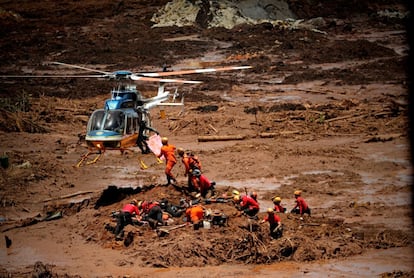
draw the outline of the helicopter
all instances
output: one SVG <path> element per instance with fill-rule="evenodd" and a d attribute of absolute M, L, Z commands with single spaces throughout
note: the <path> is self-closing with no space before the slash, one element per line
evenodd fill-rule
<path fill-rule="evenodd" d="M 87 153 L 82 155 L 75 167 L 79 167 L 85 163 L 89 165 L 97 162 L 107 150 L 120 150 L 122 154 L 125 150 L 138 145 L 138 137 L 147 139 L 150 131 L 153 131 L 150 114 L 151 109 L 158 106 L 184 106 L 184 100 L 183 96 L 180 102 L 176 102 L 178 96 L 177 89 L 172 93 L 165 90 L 165 83 L 199 84 L 203 82 L 190 80 L 163 78 L 167 76 L 206 73 L 233 70 L 240 70 L 252 68 L 251 66 L 231 66 L 215 68 L 208 68 L 172 71 L 152 72 L 135 73 L 128 70 L 120 70 L 113 72 L 108 72 L 81 66 L 59 62 L 50 62 L 50 64 L 55 65 L 78 69 L 96 73 L 92 75 L 36 75 L 32 76 L 24 75 L 18 75 L 0 76 L 2 78 L 28 78 L 32 77 L 47 78 L 70 78 L 74 77 L 89 78 L 103 78 L 115 80 L 119 82 L 118 87 L 112 90 L 110 99 L 105 100 L 104 107 L 93 111 L 88 121 L 85 138 L 88 149 Z M 136 87 L 135 82 L 143 82 L 158 82 L 158 88 L 157 95 L 149 98 L 144 98 Z M 96 154 L 95 159 L 88 160 L 92 154 Z M 171 98 L 171 103 L 167 101 Z"/>

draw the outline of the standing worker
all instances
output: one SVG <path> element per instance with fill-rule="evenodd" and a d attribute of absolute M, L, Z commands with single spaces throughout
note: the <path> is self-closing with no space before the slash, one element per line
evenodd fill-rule
<path fill-rule="evenodd" d="M 192 171 L 197 170 L 201 171 L 201 163 L 198 158 L 197 156 L 190 152 L 186 153 L 185 153 L 184 149 L 178 147 L 177 152 L 178 154 L 182 159 L 185 169 L 184 176 L 189 178 L 188 179 L 188 188 L 190 192 L 195 191 L 194 184 L 195 176 L 194 176 Z"/>
<path fill-rule="evenodd" d="M 272 201 L 273 201 L 274 207 L 274 211 L 280 213 L 284 213 L 286 212 L 286 208 L 284 208 L 281 204 L 281 198 L 279 196 L 275 196 L 277 197 L 274 197 Z"/>
<path fill-rule="evenodd" d="M 293 192 L 296 200 L 296 204 L 294 208 L 291 210 L 291 214 L 292 213 L 300 214 L 302 219 L 302 217 L 306 212 L 309 216 L 311 215 L 311 211 L 306 201 L 301 196 L 301 191 L 299 190 L 297 190 Z"/>
<path fill-rule="evenodd" d="M 272 238 L 276 239 L 281 237 L 283 233 L 283 226 L 282 226 L 280 217 L 276 214 L 274 212 L 273 208 L 268 208 L 267 213 L 267 214 L 261 222 L 262 223 L 269 222 L 269 226 L 270 230 L 269 233 Z"/>
<path fill-rule="evenodd" d="M 160 153 L 157 158 L 164 156 L 166 161 L 166 165 L 165 172 L 167 180 L 167 185 L 171 184 L 171 180 L 172 181 L 176 184 L 176 180 L 172 173 L 172 169 L 176 163 L 177 161 L 175 156 L 175 152 L 176 148 L 174 145 L 168 144 L 168 138 L 166 137 L 162 137 L 162 145 Z"/>
<path fill-rule="evenodd" d="M 137 200 L 133 199 L 130 203 L 125 205 L 122 209 L 118 216 L 117 220 L 117 224 L 115 230 L 116 240 L 122 240 L 122 238 L 123 230 L 125 226 L 133 223 L 132 221 L 132 217 L 134 216 L 138 216 L 140 215 L 139 210 L 137 206 Z"/>
<path fill-rule="evenodd" d="M 141 119 L 139 123 L 139 131 L 137 141 L 136 143 L 137 145 L 140 149 L 142 154 L 147 154 L 151 152 L 147 142 L 148 138 L 144 133 L 145 133 L 145 130 L 148 130 L 153 132 L 159 135 L 159 132 L 153 128 L 147 125 L 145 119 Z"/>

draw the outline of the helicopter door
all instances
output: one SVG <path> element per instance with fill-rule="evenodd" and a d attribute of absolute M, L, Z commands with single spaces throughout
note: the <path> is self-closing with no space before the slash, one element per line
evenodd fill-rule
<path fill-rule="evenodd" d="M 138 133 L 139 127 L 139 120 L 137 116 L 132 114 L 128 114 L 127 116 L 126 114 L 126 133 L 124 134 L 131 134 Z"/>

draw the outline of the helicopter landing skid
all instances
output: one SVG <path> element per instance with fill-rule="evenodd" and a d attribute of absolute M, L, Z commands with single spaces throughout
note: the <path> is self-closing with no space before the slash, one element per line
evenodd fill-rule
<path fill-rule="evenodd" d="M 91 154 L 97 153 L 92 151 L 87 151 L 89 152 L 84 155 L 83 155 L 79 161 L 76 165 L 76 167 L 81 167 Z M 100 150 L 97 154 L 97 155 L 93 160 L 89 161 L 86 162 L 86 165 L 88 165 L 96 163 L 104 153 L 104 150 Z"/>

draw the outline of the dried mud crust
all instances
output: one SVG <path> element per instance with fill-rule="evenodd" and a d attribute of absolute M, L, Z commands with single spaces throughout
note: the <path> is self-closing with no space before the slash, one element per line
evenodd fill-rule
<path fill-rule="evenodd" d="M 209 208 L 220 210 L 229 216 L 229 226 L 195 231 L 190 227 L 180 228 L 161 238 L 146 227 L 127 227 L 134 239 L 127 246 L 104 228 L 106 224 L 114 224 L 110 214 L 131 198 L 158 199 L 169 197 L 173 204 L 186 195 L 172 187 L 162 186 L 159 181 L 163 174 L 163 165 L 157 165 L 151 156 L 142 157 L 135 150 L 122 155 L 108 153 L 96 164 L 80 169 L 72 167 L 85 151 L 82 139 L 88 117 L 94 109 L 101 107 L 115 83 L 99 80 L 58 79 L 9 81 L 2 83 L 0 95 L 14 106 L 24 107 L 23 111 L 0 110 L 1 150 L 5 150 L 13 166 L 7 170 L 0 168 L 1 204 L 14 223 L 1 223 L 2 230 L 17 226 L 6 233 L 15 239 L 23 225 L 29 235 L 50 236 L 50 230 L 72 236 L 57 239 L 71 247 L 73 235 L 80 236 L 85 247 L 119 251 L 111 262 L 120 266 L 171 267 L 237 264 L 266 264 L 281 261 L 311 261 L 353 256 L 370 249 L 382 249 L 412 245 L 411 223 L 398 220 L 397 214 L 409 219 L 411 214 L 408 204 L 363 201 L 360 192 L 369 192 L 375 195 L 410 194 L 410 187 L 393 181 L 397 174 L 408 169 L 408 154 L 389 160 L 374 159 L 372 155 L 390 148 L 397 151 L 407 144 L 406 45 L 403 20 L 377 18 L 373 12 L 383 7 L 384 1 L 342 1 L 341 11 L 326 1 L 291 1 L 291 7 L 298 16 L 308 18 L 315 16 L 315 6 L 322 11 L 326 24 L 317 32 L 299 29 L 289 30 L 264 24 L 254 26 L 242 25 L 231 31 L 221 28 L 183 27 L 151 28 L 149 21 L 154 12 L 168 1 L 75 1 L 61 6 L 52 1 L 26 3 L 18 7 L 8 3 L 5 8 L 20 15 L 2 14 L 0 28 L 4 36 L 0 45 L 1 74 L 19 74 L 23 71 L 56 70 L 42 62 L 53 60 L 98 67 L 109 71 L 123 69 L 150 71 L 159 70 L 163 63 L 182 66 L 181 61 L 199 60 L 209 53 L 218 53 L 224 60 L 218 64 L 249 64 L 254 68 L 246 72 L 196 76 L 204 83 L 197 87 L 180 87 L 186 102 L 184 113 L 170 112 L 167 122 L 153 114 L 155 127 L 180 146 L 195 150 L 203 159 L 206 174 L 218 181 L 238 183 L 242 187 L 265 178 L 282 184 L 276 189 L 265 188 L 259 194 L 265 208 L 276 193 L 289 200 L 294 189 L 299 186 L 310 199 L 314 215 L 301 221 L 297 215 L 283 214 L 284 237 L 270 241 L 267 224 L 255 225 L 252 233 L 245 216 L 238 216 L 232 203 L 205 205 Z M 144 184 L 145 190 L 117 196 L 110 203 L 97 206 L 102 190 L 110 182 L 121 185 Z M 197 144 L 197 135 L 244 135 L 246 140 L 220 144 Z M 42 223 L 47 229 L 30 230 L 40 219 L 58 211 L 63 211 L 63 219 Z M 75 201 L 58 198 L 79 191 L 92 191 L 92 197 Z M 150 167 L 149 171 L 139 171 L 137 157 L 144 159 Z M 367 185 L 363 172 L 382 176 Z M 139 87 L 145 95 L 154 92 L 154 86 L 144 84 Z M 365 31 L 384 35 L 380 40 L 367 37 Z M 200 40 L 164 40 L 195 35 Z M 218 186 L 220 194 L 230 191 L 233 187 Z M 403 51 L 395 51 L 394 44 L 402 47 Z M 180 185 L 185 184 L 185 179 L 179 175 Z M 48 272 L 38 264 L 35 269 Z M 173 170 L 181 173 L 180 165 Z M 266 133 L 274 137 L 260 137 Z"/>

